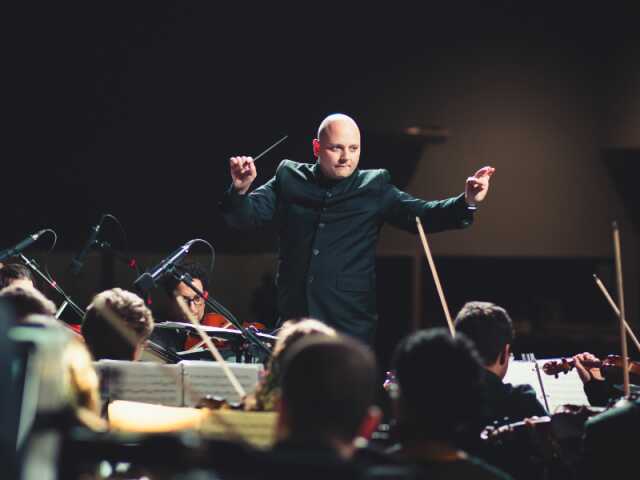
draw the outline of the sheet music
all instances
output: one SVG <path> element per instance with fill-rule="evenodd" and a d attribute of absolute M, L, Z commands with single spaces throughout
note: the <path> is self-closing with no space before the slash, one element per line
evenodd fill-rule
<path fill-rule="evenodd" d="M 542 369 L 542 365 L 547 362 L 554 359 L 537 360 L 540 371 L 540 378 L 542 381 L 542 387 L 536 371 L 535 362 L 531 361 L 511 361 L 504 382 L 515 385 L 528 384 L 534 388 L 538 400 L 546 407 L 543 396 L 543 386 L 550 412 L 554 412 L 558 406 L 567 404 L 578 405 L 589 405 L 588 401 L 584 392 L 582 383 L 576 371 L 573 370 L 566 374 L 560 374 L 557 379 L 553 376 L 545 374 Z"/>
<path fill-rule="evenodd" d="M 108 360 L 101 360 L 94 363 L 101 378 L 101 394 L 103 401 L 126 400 L 143 402 L 171 406 L 183 406 L 182 366 L 178 365 L 168 365 L 149 362 L 139 362 Z"/>
<path fill-rule="evenodd" d="M 503 381 L 515 385 L 529 384 L 533 388 L 540 403 L 546 408 L 542 389 L 535 369 L 535 365 L 533 361 L 514 360 L 510 360 L 508 370 Z M 546 401 L 549 402 L 549 407 L 551 408 L 548 396 Z M 540 375 L 544 375 L 542 371 Z"/>
<path fill-rule="evenodd" d="M 185 386 L 184 399 L 184 406 L 195 406 L 200 399 L 206 395 L 213 395 L 225 398 L 231 402 L 237 402 L 241 400 L 230 383 L 221 366 L 217 362 L 190 360 L 184 360 L 179 363 L 183 369 L 183 381 Z M 247 393 L 253 392 L 258 382 L 260 373 L 263 369 L 262 364 L 255 364 L 233 363 L 226 363 L 237 378 L 239 382 Z"/>
<path fill-rule="evenodd" d="M 557 379 L 552 375 L 545 374 L 542 370 L 543 364 L 549 361 L 562 359 L 546 359 L 537 361 L 541 374 L 548 400 L 551 413 L 555 412 L 556 408 L 561 405 L 571 404 L 574 405 L 590 405 L 583 388 L 583 384 L 575 368 L 566 374 L 559 374 Z"/>

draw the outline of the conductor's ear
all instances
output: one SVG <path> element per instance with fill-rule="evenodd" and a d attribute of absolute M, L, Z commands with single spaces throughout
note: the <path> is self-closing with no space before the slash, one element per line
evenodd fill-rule
<path fill-rule="evenodd" d="M 313 153 L 315 157 L 319 157 L 320 147 L 320 141 L 317 139 L 313 139 L 312 143 L 313 149 Z"/>

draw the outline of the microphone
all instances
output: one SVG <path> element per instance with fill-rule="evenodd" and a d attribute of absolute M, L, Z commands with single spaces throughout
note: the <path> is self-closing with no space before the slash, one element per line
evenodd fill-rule
<path fill-rule="evenodd" d="M 146 292 L 155 287 L 157 281 L 165 275 L 168 269 L 188 253 L 194 240 L 190 240 L 161 261 L 158 265 L 139 276 L 134 282 L 134 286 L 139 290 Z"/>
<path fill-rule="evenodd" d="M 46 232 L 46 228 L 36 233 L 30 235 L 13 247 L 8 249 L 3 250 L 0 254 L 0 261 L 10 257 L 16 256 L 36 241 L 37 241 L 42 234 Z"/>
<path fill-rule="evenodd" d="M 105 216 L 102 215 L 97 225 L 91 228 L 89 239 L 80 252 L 71 262 L 71 271 L 75 276 L 79 273 L 83 266 L 84 259 L 89 252 L 91 248 L 96 242 L 104 220 Z"/>

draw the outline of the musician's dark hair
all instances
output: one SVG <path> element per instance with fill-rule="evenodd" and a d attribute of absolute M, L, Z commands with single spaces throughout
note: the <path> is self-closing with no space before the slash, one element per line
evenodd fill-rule
<path fill-rule="evenodd" d="M 398 385 L 398 424 L 401 437 L 406 441 L 431 439 L 429 440 L 453 441 L 469 427 L 473 427 L 482 414 L 482 380 L 483 368 L 478 355 L 473 345 L 463 334 L 457 333 L 453 338 L 445 328 L 418 331 L 402 340 L 395 350 L 393 361 L 393 367 Z"/>
<path fill-rule="evenodd" d="M 114 288 L 97 294 L 87 309 L 82 325 L 82 334 L 89 349 L 95 359 L 133 360 L 139 345 L 149 337 L 154 327 L 153 316 L 142 299 L 135 294 L 118 288 Z M 128 334 L 123 333 L 111 320 L 120 320 L 120 325 Z"/>
<path fill-rule="evenodd" d="M 354 339 L 341 336 L 333 337 L 318 335 L 311 335 L 297 341 L 285 352 L 281 379 L 282 401 L 292 439 L 307 439 L 317 442 L 329 441 L 333 439 L 350 442 L 355 438 L 369 408 L 373 404 L 376 380 L 376 365 L 374 355 L 368 347 Z"/>
<path fill-rule="evenodd" d="M 186 262 L 179 265 L 177 269 L 178 273 L 187 273 L 194 279 L 199 279 L 202 283 L 204 291 L 208 291 L 209 281 L 209 273 L 201 264 L 194 262 Z M 176 289 L 179 283 L 172 275 L 166 275 L 162 283 L 162 284 L 168 296 L 173 297 L 175 289 Z"/>
<path fill-rule="evenodd" d="M 23 279 L 30 280 L 33 284 L 35 288 L 36 285 L 36 280 L 30 269 L 24 265 L 19 263 L 11 263 L 0 266 L 0 290 L 8 286 L 16 280 Z"/>
<path fill-rule="evenodd" d="M 490 365 L 494 363 L 507 344 L 512 344 L 515 336 L 511 318 L 504 308 L 489 302 L 472 301 L 465 304 L 457 315 L 455 321 L 456 331 L 463 333 L 474 342 L 475 346 L 483 360 L 485 365 Z"/>

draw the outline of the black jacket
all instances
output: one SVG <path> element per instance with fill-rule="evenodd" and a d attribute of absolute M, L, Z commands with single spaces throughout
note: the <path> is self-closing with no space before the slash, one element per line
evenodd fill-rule
<path fill-rule="evenodd" d="M 334 182 L 323 177 L 318 164 L 306 164 L 283 160 L 273 178 L 250 194 L 240 195 L 231 187 L 220 205 L 228 225 L 239 228 L 251 228 L 270 222 L 276 222 L 279 235 L 279 252 L 277 277 L 279 314 L 282 319 L 309 316 L 319 319 L 336 328 L 368 342 L 372 339 L 377 319 L 375 287 L 375 249 L 381 227 L 386 222 L 410 232 L 416 232 L 415 216 L 419 216 L 427 233 L 469 226 L 473 220 L 473 212 L 467 208 L 463 195 L 445 200 L 428 202 L 415 198 L 393 186 L 387 170 L 357 170 L 349 177 Z"/>

